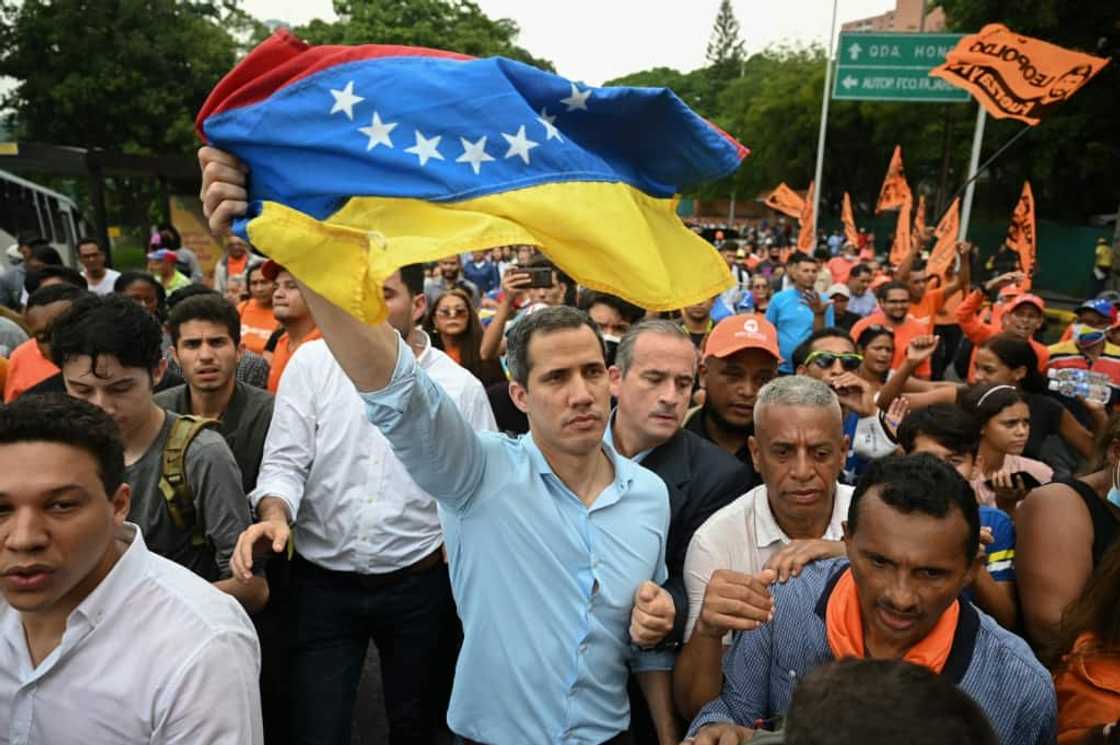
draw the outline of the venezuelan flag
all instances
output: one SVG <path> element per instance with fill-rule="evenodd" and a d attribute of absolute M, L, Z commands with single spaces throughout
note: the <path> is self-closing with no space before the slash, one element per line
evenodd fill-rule
<path fill-rule="evenodd" d="M 586 87 L 527 65 L 502 58 L 475 59 L 444 51 L 398 46 L 309 46 L 282 30 L 263 42 L 217 84 L 195 122 L 203 139 L 242 158 L 251 168 L 249 214 L 235 224 L 235 230 L 335 304 L 368 323 L 385 318 L 381 282 L 401 266 L 463 252 L 516 244 L 536 244 L 582 286 L 618 295 L 647 309 L 667 311 L 710 298 L 732 284 L 727 267 L 712 247 L 682 224 L 676 214 L 676 196 L 683 188 L 733 172 L 748 150 L 696 114 L 667 89 Z"/>

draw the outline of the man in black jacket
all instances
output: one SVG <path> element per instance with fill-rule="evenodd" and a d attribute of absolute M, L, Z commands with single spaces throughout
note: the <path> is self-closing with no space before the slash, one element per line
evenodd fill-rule
<path fill-rule="evenodd" d="M 670 503 L 670 528 L 665 552 L 669 578 L 663 587 L 673 596 L 678 617 L 669 639 L 677 643 L 683 641 L 684 621 L 689 614 L 683 575 L 684 560 L 693 534 L 711 514 L 757 485 L 753 469 L 698 435 L 680 428 L 690 400 L 697 367 L 696 352 L 687 333 L 670 320 L 646 320 L 631 328 L 619 343 L 615 365 L 610 368 L 611 393 L 617 400 L 617 407 L 611 418 L 604 438 L 620 455 L 632 459 L 660 476 L 668 488 Z M 651 728 L 642 696 L 631 690 L 632 728 L 642 742 Z M 672 725 L 671 705 L 664 711 L 652 712 L 658 731 Z"/>

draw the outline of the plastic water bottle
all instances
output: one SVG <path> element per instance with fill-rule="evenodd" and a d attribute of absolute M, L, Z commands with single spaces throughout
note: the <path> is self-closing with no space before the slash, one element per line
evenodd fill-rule
<path fill-rule="evenodd" d="M 1078 384 L 1083 384 L 1106 387 L 1110 386 L 1111 380 L 1107 374 L 1099 372 L 1076 368 L 1050 368 L 1047 372 L 1049 379 L 1053 381 L 1072 382 Z"/>
<path fill-rule="evenodd" d="M 1111 390 L 1108 384 L 1104 386 L 1070 380 L 1051 379 L 1049 383 L 1049 389 L 1066 396 L 1079 398 L 1105 405 L 1111 400 Z"/>

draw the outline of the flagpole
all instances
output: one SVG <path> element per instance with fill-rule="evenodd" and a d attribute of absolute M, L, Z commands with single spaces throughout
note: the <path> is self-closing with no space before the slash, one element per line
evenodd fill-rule
<path fill-rule="evenodd" d="M 822 188 L 823 159 L 824 155 L 830 95 L 830 82 L 835 36 L 835 31 L 838 7 L 838 0 L 834 0 L 831 23 L 823 91 L 817 153 L 814 180 L 815 185 L 812 224 L 812 233 L 815 244 L 819 219 Z"/>
<path fill-rule="evenodd" d="M 979 172 L 978 168 L 986 117 L 986 111 L 983 105 L 978 104 L 978 110 L 971 153 L 966 190 L 962 207 L 961 219 L 958 236 L 959 241 L 965 240 L 969 224 L 971 209 L 975 188 L 975 180 Z"/>

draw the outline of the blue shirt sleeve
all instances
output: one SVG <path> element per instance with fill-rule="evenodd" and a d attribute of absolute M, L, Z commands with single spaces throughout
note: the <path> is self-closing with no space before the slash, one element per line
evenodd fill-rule
<path fill-rule="evenodd" d="M 445 393 L 417 364 L 412 350 L 398 336 L 398 358 L 392 377 L 385 387 L 377 391 L 359 393 L 365 404 L 367 419 L 382 432 L 415 482 L 446 508 L 460 510 L 466 507 L 481 485 L 485 469 L 485 452 L 479 437 Z"/>
<path fill-rule="evenodd" d="M 981 526 L 990 528 L 993 536 L 993 543 L 986 547 L 987 568 L 993 579 L 998 582 L 1014 582 L 1016 578 L 1014 564 L 1016 535 L 1013 522 L 1007 514 L 996 508 L 981 506 L 980 511 Z"/>
<path fill-rule="evenodd" d="M 769 686 L 773 638 L 773 623 L 767 623 L 752 631 L 738 633 L 731 649 L 724 657 L 723 670 L 723 683 L 720 696 L 706 704 L 689 727 L 688 735 L 693 737 L 702 726 L 726 722 L 749 727 L 766 715 L 769 698 Z"/>

